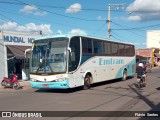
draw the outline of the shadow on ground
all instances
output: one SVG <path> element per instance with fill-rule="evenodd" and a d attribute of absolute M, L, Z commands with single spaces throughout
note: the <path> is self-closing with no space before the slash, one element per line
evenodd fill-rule
<path fill-rule="evenodd" d="M 54 93 L 70 93 L 77 92 L 83 90 L 83 89 L 82 85 L 81 87 L 72 88 L 68 89 L 39 89 L 34 92 L 39 92 Z M 96 88 L 96 87 L 105 85 L 114 83 L 119 82 L 124 82 L 126 81 L 121 81 L 121 79 L 115 79 L 107 81 L 96 83 L 91 85 L 91 88 Z M 129 80 L 133 78 L 131 78 L 126 79 Z"/>

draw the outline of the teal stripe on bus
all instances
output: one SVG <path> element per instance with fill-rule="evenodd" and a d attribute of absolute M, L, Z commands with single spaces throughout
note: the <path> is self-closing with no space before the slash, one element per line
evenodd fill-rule
<path fill-rule="evenodd" d="M 89 56 L 86 55 L 84 56 L 82 56 L 81 63 L 80 62 L 81 65 L 88 60 L 94 56 L 88 55 Z"/>

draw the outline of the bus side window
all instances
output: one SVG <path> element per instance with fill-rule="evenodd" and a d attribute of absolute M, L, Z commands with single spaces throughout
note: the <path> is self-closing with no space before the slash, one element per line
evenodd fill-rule
<path fill-rule="evenodd" d="M 133 45 L 125 45 L 125 50 L 126 56 L 134 56 L 135 54 L 135 49 Z"/>
<path fill-rule="evenodd" d="M 111 49 L 112 55 L 118 55 L 118 44 L 116 43 L 111 43 Z"/>
<path fill-rule="evenodd" d="M 104 54 L 109 55 L 111 55 L 111 43 L 110 42 L 106 42 L 105 40 L 104 45 L 104 52 L 103 50 Z"/>
<path fill-rule="evenodd" d="M 88 52 L 87 48 L 83 48 L 83 53 L 87 53 Z"/>
<path fill-rule="evenodd" d="M 88 38 L 82 38 L 82 53 L 92 54 L 92 40 Z"/>
<path fill-rule="evenodd" d="M 97 54 L 102 55 L 103 53 L 103 42 L 101 41 L 99 41 L 95 39 L 96 40 L 93 40 L 94 54 Z"/>
<path fill-rule="evenodd" d="M 121 56 L 125 56 L 126 55 L 125 46 L 124 44 L 119 44 L 118 47 L 119 48 L 118 51 L 118 55 Z"/>

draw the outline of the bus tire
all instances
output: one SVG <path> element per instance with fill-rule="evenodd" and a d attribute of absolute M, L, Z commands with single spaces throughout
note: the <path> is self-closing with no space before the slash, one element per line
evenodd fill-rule
<path fill-rule="evenodd" d="M 127 71 L 125 69 L 123 72 L 122 80 L 125 81 L 127 78 Z"/>
<path fill-rule="evenodd" d="M 83 89 L 86 90 L 90 88 L 90 85 L 91 79 L 89 75 L 86 75 L 84 79 L 84 84 Z"/>

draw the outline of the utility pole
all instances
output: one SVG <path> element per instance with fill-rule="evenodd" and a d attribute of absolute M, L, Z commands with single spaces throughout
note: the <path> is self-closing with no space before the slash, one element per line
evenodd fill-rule
<path fill-rule="evenodd" d="M 42 36 L 43 36 L 43 33 L 41 29 L 39 34 Z"/>
<path fill-rule="evenodd" d="M 126 4 L 108 4 L 108 20 L 107 21 L 108 25 L 107 36 L 108 34 L 108 39 L 110 39 L 111 33 L 110 35 L 111 31 L 111 24 L 110 26 L 111 20 L 110 16 L 111 6 L 117 7 L 117 9 L 120 7 L 122 7 Z"/>
<path fill-rule="evenodd" d="M 110 21 L 111 23 L 110 18 L 110 3 L 108 6 L 108 21 L 107 19 L 108 27 L 108 32 L 107 30 L 108 35 L 108 39 L 110 39 L 110 35 L 111 37 L 110 32 L 111 32 L 110 25 Z"/>

